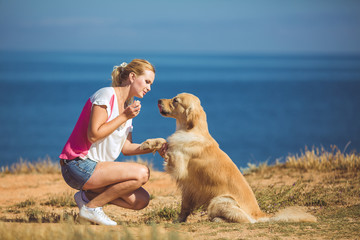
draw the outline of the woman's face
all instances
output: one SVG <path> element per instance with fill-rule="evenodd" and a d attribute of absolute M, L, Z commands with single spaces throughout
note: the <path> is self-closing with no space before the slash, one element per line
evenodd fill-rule
<path fill-rule="evenodd" d="M 155 74 L 153 71 L 149 70 L 145 70 L 143 75 L 136 76 L 134 73 L 131 77 L 133 78 L 132 89 L 133 94 L 132 95 L 139 98 L 143 98 L 146 94 L 148 92 L 151 90 L 151 86 L 153 83 L 155 78 Z"/>

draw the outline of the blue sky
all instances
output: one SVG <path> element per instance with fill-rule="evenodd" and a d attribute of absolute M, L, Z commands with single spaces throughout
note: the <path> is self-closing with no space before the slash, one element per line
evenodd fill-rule
<path fill-rule="evenodd" d="M 127 1 L 115 0 L 56 0 L 0 0 L 0 50 L 47 50 L 114 51 L 203 52 L 260 53 L 331 53 L 360 54 L 360 0 L 300 0 L 296 1 L 264 0 L 235 1 L 225 0 L 184 0 L 180 1 L 140 0 Z"/>

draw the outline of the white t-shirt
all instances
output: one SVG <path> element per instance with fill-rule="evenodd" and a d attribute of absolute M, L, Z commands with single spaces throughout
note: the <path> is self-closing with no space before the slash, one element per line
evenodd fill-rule
<path fill-rule="evenodd" d="M 129 133 L 132 132 L 132 119 L 127 120 L 122 126 L 118 127 L 115 131 L 105 138 L 93 143 L 89 142 L 87 135 L 87 131 L 91 112 L 93 105 L 105 105 L 108 116 L 107 122 L 111 121 L 119 115 L 119 110 L 118 103 L 114 87 L 105 87 L 94 93 L 89 99 L 85 105 L 72 133 L 61 154 L 59 157 L 62 159 L 66 159 L 70 160 L 78 157 L 84 159 L 88 158 L 98 162 L 113 161 L 117 159 L 120 154 Z M 133 103 L 133 99 L 132 99 L 125 104 L 127 106 Z"/>

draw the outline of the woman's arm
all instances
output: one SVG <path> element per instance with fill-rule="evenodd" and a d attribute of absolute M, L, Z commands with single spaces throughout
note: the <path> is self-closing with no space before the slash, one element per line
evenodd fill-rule
<path fill-rule="evenodd" d="M 142 150 L 141 151 L 140 146 L 142 144 L 132 143 L 132 133 L 129 133 L 127 138 L 122 149 L 122 151 L 123 155 L 128 156 L 144 154 L 150 153 L 153 151 L 151 150 Z"/>
<path fill-rule="evenodd" d="M 140 148 L 141 144 L 132 143 L 132 133 L 129 133 L 129 134 L 124 145 L 122 149 L 122 153 L 126 156 L 137 155 L 141 154 L 145 154 L 153 152 L 154 151 L 149 149 L 147 150 L 141 150 Z M 167 144 L 165 143 L 160 150 L 156 151 L 160 154 L 160 156 L 164 158 L 167 151 Z"/>
<path fill-rule="evenodd" d="M 88 140 L 93 143 L 108 136 L 115 131 L 115 130 L 129 119 L 133 118 L 138 115 L 139 111 L 141 107 L 139 102 L 135 102 L 126 108 L 119 116 L 108 122 L 106 122 L 108 118 L 107 110 L 105 105 L 93 105 L 90 118 L 87 135 L 88 135 Z"/>

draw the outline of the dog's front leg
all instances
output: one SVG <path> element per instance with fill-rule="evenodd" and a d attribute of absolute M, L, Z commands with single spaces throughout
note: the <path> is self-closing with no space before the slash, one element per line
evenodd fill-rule
<path fill-rule="evenodd" d="M 181 222 L 179 223 L 183 222 L 186 222 L 188 216 L 190 215 L 191 211 L 189 210 L 184 210 L 182 209 L 180 214 L 179 215 L 179 216 L 176 222 Z"/>
<path fill-rule="evenodd" d="M 140 147 L 141 150 L 153 150 L 154 152 L 161 149 L 164 143 L 165 145 L 166 141 L 166 140 L 162 138 L 156 138 L 154 139 L 148 139 L 141 144 Z"/>
<path fill-rule="evenodd" d="M 193 206 L 192 201 L 191 201 L 189 196 L 184 195 L 182 198 L 181 212 L 180 213 L 178 217 L 178 222 L 186 222 L 187 218 L 191 213 L 193 209 Z"/>

